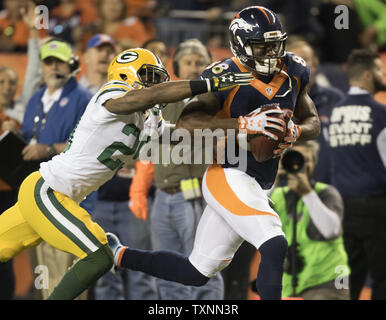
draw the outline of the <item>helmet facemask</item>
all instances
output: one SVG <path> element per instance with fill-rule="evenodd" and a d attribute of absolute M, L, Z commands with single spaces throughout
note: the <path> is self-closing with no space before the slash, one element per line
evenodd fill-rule
<path fill-rule="evenodd" d="M 237 35 L 230 41 L 232 53 L 239 59 L 241 63 L 261 74 L 266 75 L 271 75 L 281 69 L 283 64 L 282 58 L 286 55 L 285 46 L 285 42 L 287 38 L 287 34 L 280 31 L 271 31 L 264 33 L 264 39 L 256 39 L 252 38 L 248 39 L 243 43 L 242 39 Z M 282 61 L 280 65 L 278 64 Z"/>
<path fill-rule="evenodd" d="M 137 76 L 139 80 L 139 84 L 145 87 L 149 87 L 155 84 L 158 84 L 169 80 L 169 75 L 166 69 L 153 65 L 147 64 L 143 64 L 137 72 Z"/>

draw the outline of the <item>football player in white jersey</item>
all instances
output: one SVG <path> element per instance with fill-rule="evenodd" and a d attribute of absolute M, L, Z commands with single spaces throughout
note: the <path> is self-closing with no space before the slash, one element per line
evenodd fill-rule
<path fill-rule="evenodd" d="M 29 175 L 21 185 L 17 203 L 0 216 L 0 261 L 7 261 L 26 248 L 33 247 L 44 241 L 59 249 L 75 255 L 81 259 L 68 271 L 48 299 L 73 299 L 111 268 L 113 261 L 111 250 L 107 245 L 107 238 L 103 230 L 78 203 L 87 195 L 109 180 L 124 163 L 137 155 L 142 145 L 153 130 L 162 130 L 162 121 L 157 105 L 181 100 L 198 94 L 221 90 L 227 90 L 239 85 L 248 85 L 251 79 L 250 73 L 233 73 L 204 80 L 168 82 L 169 76 L 158 57 L 146 49 L 138 48 L 123 51 L 114 58 L 109 67 L 108 74 L 108 82 L 92 97 L 81 119 L 72 134 L 64 151 L 47 162 L 41 164 L 40 170 Z M 145 115 L 146 109 L 152 109 Z"/>

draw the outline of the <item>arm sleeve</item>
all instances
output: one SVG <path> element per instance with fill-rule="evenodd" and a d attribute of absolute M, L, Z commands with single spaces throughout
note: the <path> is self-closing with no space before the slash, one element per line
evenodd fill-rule
<path fill-rule="evenodd" d="M 22 91 L 20 95 L 15 102 L 15 115 L 18 121 L 22 122 L 24 115 L 28 102 L 34 93 L 38 90 L 41 83 L 42 78 L 40 64 L 40 47 L 38 39 L 29 39 L 28 42 L 27 65 L 23 87 Z"/>
<path fill-rule="evenodd" d="M 40 85 L 42 77 L 40 65 L 40 47 L 38 39 L 29 39 L 28 42 L 28 54 L 27 52 L 28 60 L 27 66 L 23 88 L 20 98 L 22 103 L 26 106 L 28 101 L 31 97 L 38 89 Z"/>
<path fill-rule="evenodd" d="M 333 200 L 333 196 L 328 197 L 331 201 L 329 207 L 325 204 L 315 191 L 313 191 L 302 197 L 302 199 L 308 210 L 310 214 L 311 219 L 315 226 L 325 239 L 331 239 L 335 238 L 340 235 L 341 227 L 341 220 L 337 212 L 343 213 L 343 205 L 341 206 L 336 203 L 332 203 L 338 199 Z M 335 206 L 335 210 L 331 208 Z"/>

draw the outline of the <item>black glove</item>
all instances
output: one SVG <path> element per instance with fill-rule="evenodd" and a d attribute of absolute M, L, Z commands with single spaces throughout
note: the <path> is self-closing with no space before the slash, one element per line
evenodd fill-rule
<path fill-rule="evenodd" d="M 205 78 L 201 80 L 191 80 L 190 85 L 193 96 L 199 94 L 207 93 L 208 92 L 221 91 L 228 90 L 236 86 L 249 85 L 254 78 L 251 73 L 239 73 L 229 72 L 217 77 L 209 78 Z"/>

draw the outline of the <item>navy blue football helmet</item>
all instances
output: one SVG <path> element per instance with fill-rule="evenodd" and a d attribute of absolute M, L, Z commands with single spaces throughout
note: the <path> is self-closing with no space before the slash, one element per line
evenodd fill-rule
<path fill-rule="evenodd" d="M 285 46 L 285 42 L 287 38 L 287 34 L 282 31 L 282 27 L 278 16 L 273 12 L 265 7 L 257 6 L 250 6 L 238 12 L 231 22 L 229 27 L 230 47 L 234 55 L 239 59 L 241 63 L 263 75 L 270 75 L 281 69 L 282 65 L 279 64 L 279 59 L 286 55 Z"/>

